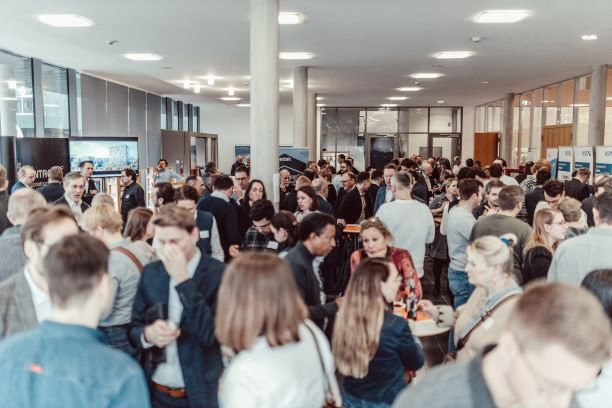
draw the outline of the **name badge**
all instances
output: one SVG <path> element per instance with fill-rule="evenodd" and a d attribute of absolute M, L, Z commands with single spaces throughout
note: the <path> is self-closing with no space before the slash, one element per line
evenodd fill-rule
<path fill-rule="evenodd" d="M 494 319 L 492 318 L 488 318 L 482 323 L 482 327 L 486 330 L 489 330 L 495 323 Z"/>
<path fill-rule="evenodd" d="M 200 237 L 201 239 L 205 239 L 209 238 L 210 235 L 208 230 L 202 230 L 204 231 L 200 231 Z"/>
<path fill-rule="evenodd" d="M 130 197 L 130 195 L 128 194 L 124 197 L 127 199 L 131 198 Z"/>
<path fill-rule="evenodd" d="M 269 249 L 273 249 L 274 250 L 278 249 L 278 242 L 274 241 L 269 241 L 267 245 L 268 250 Z"/>

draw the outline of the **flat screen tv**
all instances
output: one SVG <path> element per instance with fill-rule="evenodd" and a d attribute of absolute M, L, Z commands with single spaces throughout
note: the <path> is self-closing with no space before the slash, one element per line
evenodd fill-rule
<path fill-rule="evenodd" d="M 79 164 L 84 161 L 88 160 L 93 162 L 94 168 L 94 174 L 103 175 L 119 174 L 124 168 L 131 168 L 138 171 L 138 147 L 137 138 L 106 138 L 88 137 L 86 138 L 71 138 L 69 142 L 69 147 L 70 167 L 72 171 L 79 171 Z"/>

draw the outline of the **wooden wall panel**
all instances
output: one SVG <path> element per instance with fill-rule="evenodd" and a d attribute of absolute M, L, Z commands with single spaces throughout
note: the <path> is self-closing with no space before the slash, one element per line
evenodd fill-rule
<path fill-rule="evenodd" d="M 572 146 L 572 124 L 565 125 L 545 126 L 542 131 L 542 140 L 540 152 L 540 157 L 545 159 L 547 148 L 556 148 L 560 146 Z"/>
<path fill-rule="evenodd" d="M 495 132 L 474 133 L 474 160 L 480 161 L 483 166 L 489 165 L 495 160 L 498 155 L 499 147 L 499 134 Z"/>

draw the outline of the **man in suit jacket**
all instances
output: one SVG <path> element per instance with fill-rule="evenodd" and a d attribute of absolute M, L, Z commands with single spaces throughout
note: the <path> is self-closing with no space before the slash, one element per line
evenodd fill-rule
<path fill-rule="evenodd" d="M 24 241 L 23 246 L 27 262 L 23 269 L 0 284 L 0 340 L 12 334 L 28 330 L 34 327 L 41 321 L 50 316 L 51 306 L 46 280 L 40 268 L 40 261 L 46 253 L 49 247 L 66 236 L 78 234 L 78 228 L 72 213 L 64 207 L 53 207 L 49 208 L 39 208 L 33 211 L 21 228 L 21 233 Z"/>
<path fill-rule="evenodd" d="M 367 192 L 371 182 L 370 179 L 370 174 L 366 172 L 360 172 L 356 178 L 356 186 L 349 192 L 345 196 L 337 212 L 337 218 L 342 219 L 348 224 L 357 224 L 373 215 L 373 207 Z"/>
<path fill-rule="evenodd" d="M 137 172 L 130 168 L 127 168 L 121 171 L 121 182 L 124 187 L 121 200 L 121 213 L 123 220 L 125 226 L 130 210 L 139 207 L 146 207 L 146 204 L 144 191 L 141 186 L 137 182 Z"/>
<path fill-rule="evenodd" d="M 305 176 L 299 176 L 296 180 L 295 184 L 295 188 L 287 193 L 282 201 L 279 206 L 279 209 L 289 211 L 293 213 L 297 211 L 297 190 L 305 186 L 309 186 L 311 184 L 311 180 Z"/>
<path fill-rule="evenodd" d="M 196 246 L 199 235 L 192 213 L 173 204 L 168 204 L 153 219 L 156 239 L 159 245 L 160 261 L 147 265 L 143 272 L 134 301 L 132 323 L 129 333 L 131 343 L 146 353 L 143 360 L 145 373 L 150 382 L 153 406 L 177 406 L 195 408 L 216 407 L 218 383 L 223 367 L 220 348 L 215 336 L 215 307 L 224 265 L 202 253 Z"/>
<path fill-rule="evenodd" d="M 334 316 L 337 312 L 341 298 L 331 302 L 326 302 L 321 282 L 319 271 L 314 268 L 313 263 L 317 257 L 324 257 L 336 246 L 336 231 L 334 218 L 327 214 L 316 212 L 306 216 L 299 225 L 299 236 L 300 242 L 285 257 L 291 268 L 299 291 L 309 311 L 309 318 L 320 327 L 324 327 L 325 319 Z"/>
<path fill-rule="evenodd" d="M 237 247 L 241 242 L 241 238 L 238 225 L 236 208 L 230 201 L 234 188 L 233 181 L 227 176 L 221 175 L 216 178 L 214 182 L 213 191 L 211 195 L 200 200 L 197 206 L 197 210 L 207 211 L 213 214 L 219 231 L 221 246 L 223 248 L 225 261 L 228 262 L 231 258 L 229 251 L 230 246 L 236 245 Z"/>
<path fill-rule="evenodd" d="M 581 202 L 585 199 L 589 197 L 589 188 L 588 181 L 591 174 L 590 169 L 582 168 L 577 171 L 575 177 L 571 180 L 565 182 L 564 190 L 566 196 L 574 198 Z"/>
<path fill-rule="evenodd" d="M 8 228 L 12 225 L 11 224 L 7 216 L 9 196 L 8 191 L 8 187 L 9 183 L 8 181 L 6 169 L 0 164 L 0 235 Z"/>
<path fill-rule="evenodd" d="M 391 185 L 391 180 L 397 171 L 396 166 L 392 163 L 385 165 L 383 172 L 384 184 L 378 189 L 374 203 L 374 207 L 373 211 L 374 215 L 382 205 L 393 200 L 393 195 Z"/>
<path fill-rule="evenodd" d="M 62 184 L 63 180 L 63 172 L 61 166 L 53 166 L 47 171 L 48 179 L 48 183 L 36 190 L 44 196 L 48 203 L 52 203 L 60 199 L 65 193 L 64 188 Z"/>
<path fill-rule="evenodd" d="M 423 173 L 416 179 L 418 184 L 422 185 L 426 191 L 426 195 L 427 199 L 426 204 L 428 204 L 431 197 L 433 197 L 433 190 L 435 185 L 435 181 L 432 175 L 433 171 L 433 167 L 431 165 L 428 161 L 424 161 L 421 168 Z"/>
<path fill-rule="evenodd" d="M 371 184 L 368 190 L 368 196 L 370 197 L 370 201 L 373 205 L 376 200 L 377 193 L 381 185 L 384 184 L 383 176 L 383 172 L 379 170 L 375 169 L 371 171 Z"/>
<path fill-rule="evenodd" d="M 326 180 L 322 178 L 316 178 L 310 183 L 313 189 L 317 195 L 317 202 L 319 211 L 329 214 L 333 216 L 334 214 L 333 206 L 327 201 L 328 189 L 328 185 Z"/>
<path fill-rule="evenodd" d="M 85 182 L 85 187 L 82 199 L 86 203 L 91 206 L 93 198 L 98 192 L 95 183 L 92 179 L 94 168 L 92 161 L 86 160 L 79 164 L 81 174 L 84 178 Z"/>
<path fill-rule="evenodd" d="M 69 172 L 64 178 L 64 186 L 65 194 L 53 203 L 55 205 L 68 205 L 77 219 L 87 210 L 90 206 L 81 199 L 84 191 L 85 181 L 84 177 L 79 172 Z"/>
<path fill-rule="evenodd" d="M 335 207 L 336 214 L 338 214 L 338 211 L 341 206 L 343 201 L 346 196 L 351 190 L 355 188 L 356 180 L 356 176 L 351 172 L 344 172 L 341 176 L 340 183 L 341 181 L 342 187 L 339 189 Z"/>
<path fill-rule="evenodd" d="M 22 188 L 31 188 L 32 184 L 36 181 L 36 170 L 32 166 L 26 165 L 20 168 L 18 172 L 18 180 L 13 186 L 11 190 L 11 194 Z"/>
<path fill-rule="evenodd" d="M 544 195 L 544 191 L 542 187 L 546 181 L 551 180 L 551 171 L 545 168 L 539 169 L 536 174 L 536 187 L 529 193 L 525 197 L 525 204 L 527 215 L 527 222 L 530 226 L 533 225 L 533 221 L 537 204 L 545 199 Z"/>

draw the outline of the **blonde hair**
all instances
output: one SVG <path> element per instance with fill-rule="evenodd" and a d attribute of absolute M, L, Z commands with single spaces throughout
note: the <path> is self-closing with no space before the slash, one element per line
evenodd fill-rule
<path fill-rule="evenodd" d="M 368 229 L 374 228 L 378 230 L 383 236 L 383 237 L 389 241 L 393 241 L 393 237 L 391 233 L 384 223 L 377 217 L 371 217 L 361 222 L 360 227 L 360 231 L 362 232 Z"/>
<path fill-rule="evenodd" d="M 516 236 L 512 234 L 507 234 L 501 237 L 491 236 L 484 236 L 477 239 L 471 244 L 468 247 L 469 250 L 481 257 L 487 266 L 492 267 L 499 265 L 503 273 L 509 276 L 514 276 L 514 264 L 513 251 L 512 247 L 517 240 Z"/>
<path fill-rule="evenodd" d="M 218 303 L 215 327 L 215 333 L 220 343 L 236 352 L 249 349 L 258 337 L 264 336 L 271 347 L 277 347 L 285 344 L 299 341 L 299 327 L 306 319 L 308 315 L 307 309 L 300 296 L 288 263 L 274 254 L 259 252 L 247 252 L 233 260 L 225 271 L 218 294 Z"/>
<path fill-rule="evenodd" d="M 381 282 L 388 280 L 390 273 L 390 260 L 386 258 L 366 258 L 358 265 L 349 282 L 343 304 L 341 306 L 336 321 L 332 341 L 332 350 L 338 369 L 341 374 L 355 378 L 362 378 L 367 375 L 369 364 L 378 349 L 386 305 L 381 289 Z"/>
<path fill-rule="evenodd" d="M 553 222 L 556 215 L 563 215 L 558 209 L 546 208 L 539 211 L 535 215 L 533 223 L 533 233 L 530 239 L 524 249 L 525 254 L 530 249 L 538 246 L 542 246 L 549 250 L 553 254 L 558 244 L 558 242 L 553 245 L 552 246 L 546 236 L 547 234 L 545 229 L 545 225 L 551 225 Z"/>
<path fill-rule="evenodd" d="M 122 225 L 122 218 L 112 206 L 108 204 L 98 204 L 93 206 L 88 210 L 84 212 L 81 218 L 81 224 L 85 230 L 90 231 L 99 228 L 112 232 L 120 232 Z"/>

